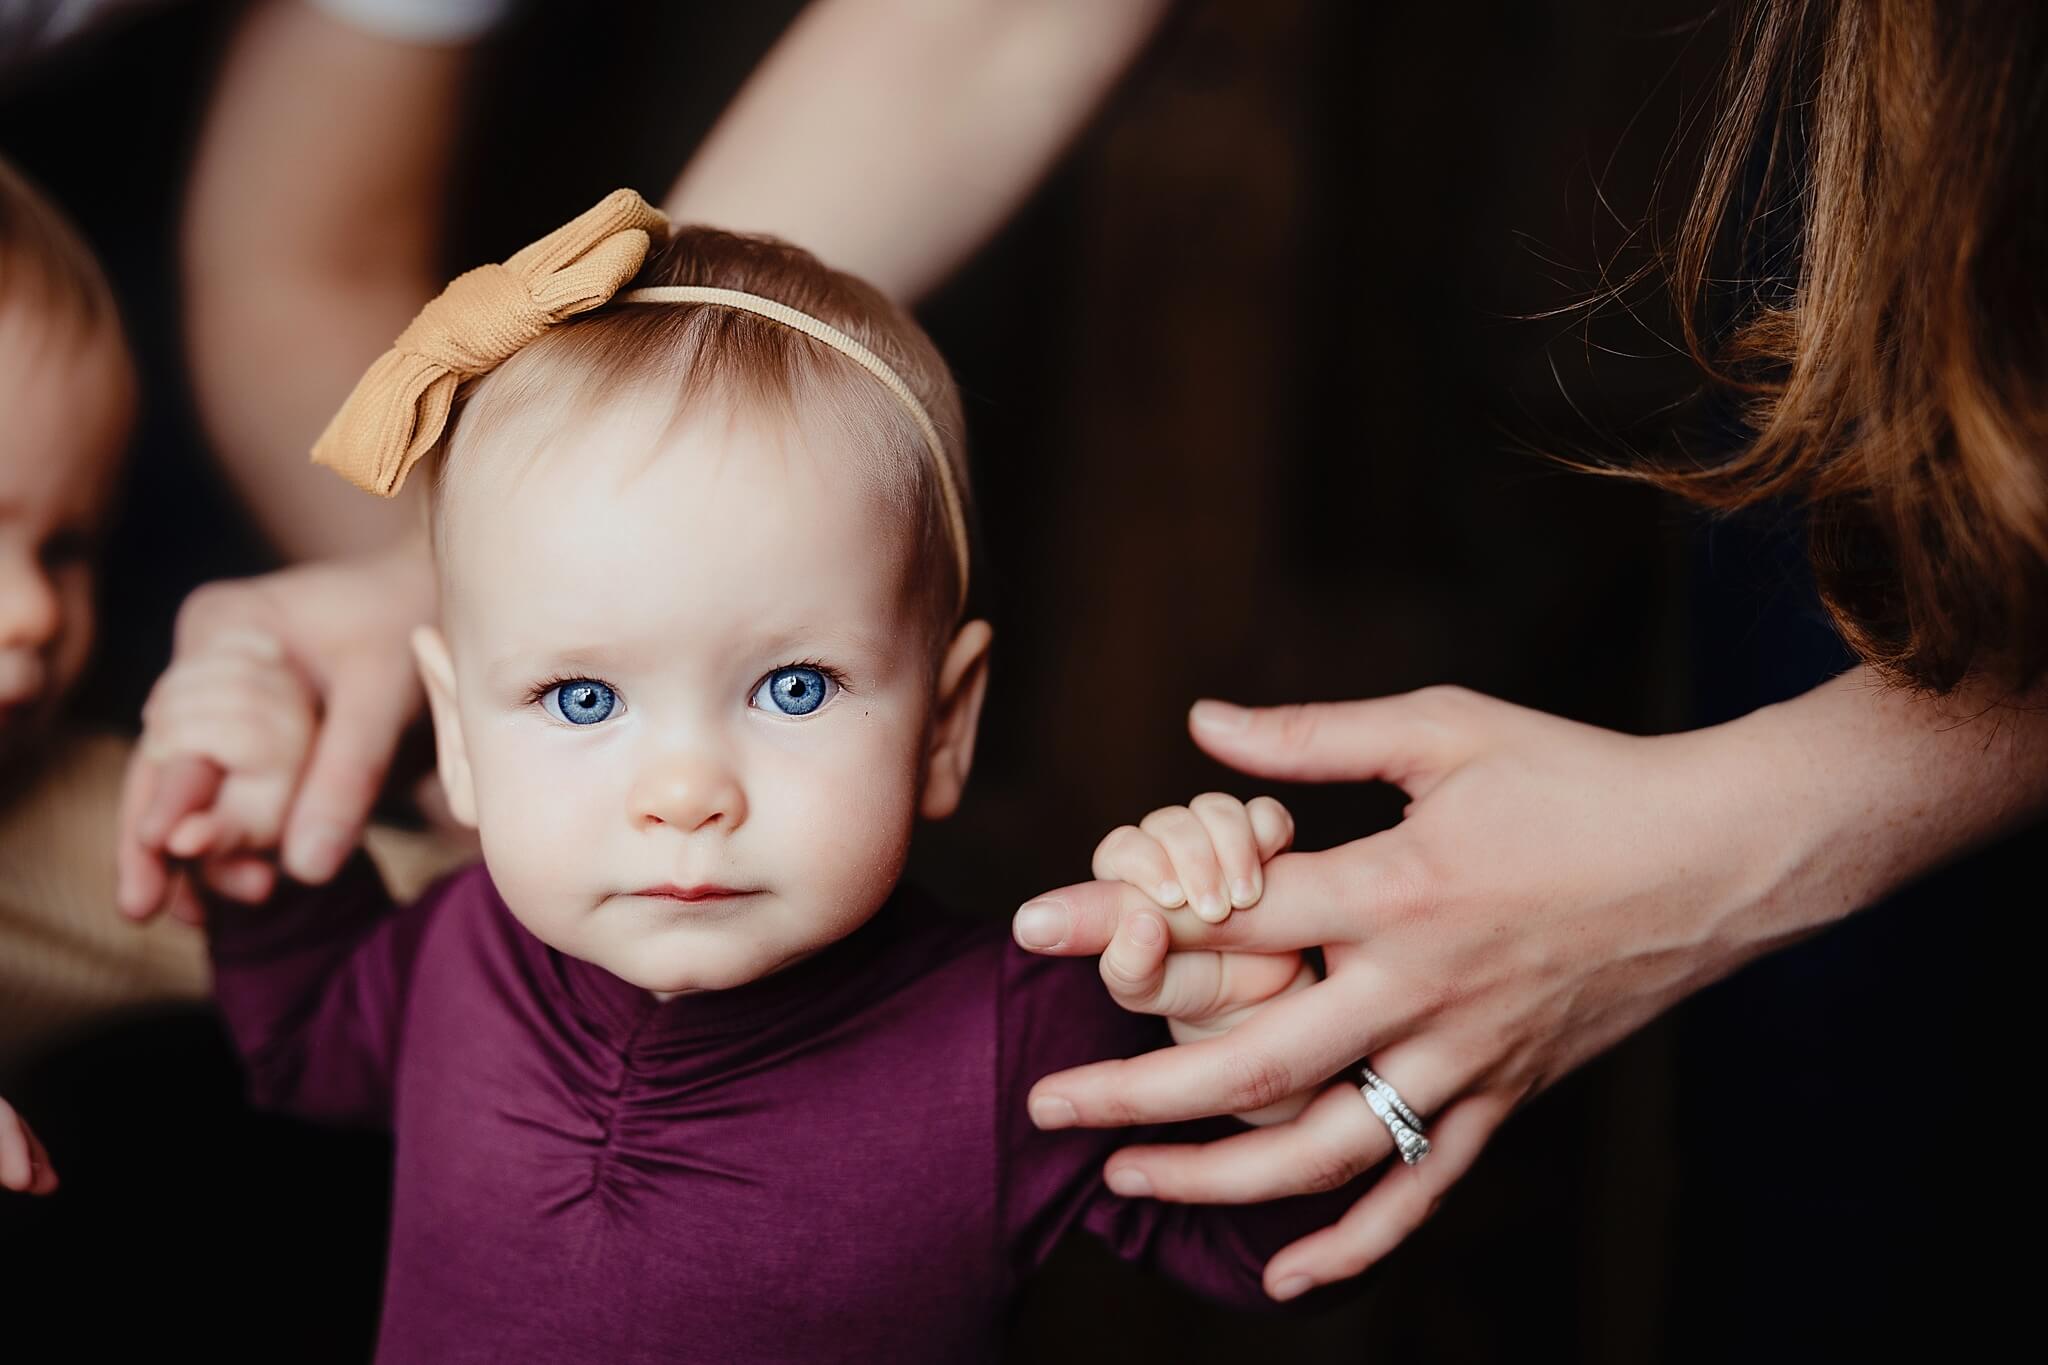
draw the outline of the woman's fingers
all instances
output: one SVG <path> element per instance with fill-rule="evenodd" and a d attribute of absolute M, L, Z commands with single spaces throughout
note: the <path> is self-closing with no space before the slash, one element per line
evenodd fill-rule
<path fill-rule="evenodd" d="M 295 879 L 310 884 L 324 883 L 336 873 L 359 841 L 405 728 L 421 708 L 420 689 L 412 660 L 400 639 L 387 654 L 376 654 L 368 663 L 337 673 L 327 694 L 324 717 L 285 826 L 282 864 Z"/>
<path fill-rule="evenodd" d="M 1033 1086 L 1029 1103 L 1032 1118 L 1041 1128 L 1127 1126 L 1256 1111 L 1317 1086 L 1394 1035 L 1402 1024 L 1375 1002 L 1398 998 L 1394 984 L 1366 965 L 1335 978 L 1275 1000 L 1224 1036 L 1162 1049 L 1138 1057 L 1100 1062 L 1050 1075 Z"/>
<path fill-rule="evenodd" d="M 1385 1160 L 1394 1148 L 1389 1130 L 1364 1099 L 1355 1068 L 1347 1068 L 1346 1078 L 1324 1088 L 1304 1112 L 1292 1122 L 1203 1144 L 1158 1144 L 1125 1148 L 1110 1159 L 1110 1175 L 1136 1173 L 1155 1197 L 1178 1203 L 1247 1203 L 1338 1188 Z M 1426 1117 L 1447 1105 L 1471 1083 L 1470 1075 L 1426 1041 L 1421 1039 L 1387 1050 L 1387 1061 L 1401 1080 L 1389 1079 L 1410 1106 Z M 1128 1193 L 1113 1177 L 1110 1188 Z"/>
<path fill-rule="evenodd" d="M 1214 925 L 1194 916 L 1167 916 L 1174 947 L 1283 952 L 1365 939 L 1382 917 L 1407 918 L 1428 903 L 1433 889 L 1403 827 L 1397 827 L 1321 853 L 1284 853 L 1264 865 L 1264 891 L 1257 906 Z M 1016 942 L 1029 950 L 1060 956 L 1093 956 L 1105 951 L 1123 914 L 1153 906 L 1150 896 L 1117 882 L 1092 882 L 1054 889 L 1021 906 L 1012 923 Z"/>
<path fill-rule="evenodd" d="M 1189 713 L 1190 731 L 1197 744 L 1216 759 L 1243 772 L 1280 779 L 1311 782 L 1385 780 L 1418 795 L 1435 775 L 1457 764 L 1469 752 L 1488 709 L 1502 704 L 1463 689 L 1440 687 L 1395 696 L 1354 701 L 1251 708 L 1210 700 L 1197 701 Z"/>
<path fill-rule="evenodd" d="M 1392 1166 L 1338 1222 L 1298 1240 L 1275 1255 L 1264 1270 L 1264 1282 L 1270 1295 L 1285 1301 L 1311 1288 L 1357 1276 L 1397 1247 L 1432 1214 L 1449 1188 L 1466 1173 L 1514 1105 L 1510 1095 L 1487 1091 L 1455 1103 L 1430 1127 L 1431 1153 L 1415 1166 Z"/>
<path fill-rule="evenodd" d="M 1162 1144 L 1125 1148 L 1110 1158 L 1104 1175 L 1108 1186 L 1121 1195 L 1147 1195 L 1176 1203 L 1241 1204 L 1339 1188 L 1385 1159 L 1393 1149 L 1386 1127 L 1371 1112 L 1355 1086 L 1340 1084 L 1327 1087 L 1292 1122 L 1257 1129 L 1204 1144 Z"/>

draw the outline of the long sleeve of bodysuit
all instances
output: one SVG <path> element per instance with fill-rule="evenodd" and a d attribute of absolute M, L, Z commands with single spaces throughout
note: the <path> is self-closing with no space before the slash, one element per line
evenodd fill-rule
<path fill-rule="evenodd" d="M 315 887 L 286 882 L 271 900 L 251 907 L 213 898 L 206 908 L 216 1001 L 248 1069 L 251 1099 L 258 1105 L 328 1122 L 387 1128 L 408 982 L 425 927 L 451 884 L 444 881 L 405 909 L 396 908 L 371 862 L 359 853 L 330 883 Z"/>
<path fill-rule="evenodd" d="M 1264 1265 L 1280 1248 L 1340 1217 L 1363 1192 L 1358 1183 L 1329 1193 L 1242 1206 L 1189 1205 L 1117 1196 L 1102 1182 L 1102 1167 L 1110 1153 L 1136 1142 L 1198 1141 L 1245 1129 L 1234 1119 L 1143 1130 L 1077 1129 L 1041 1132 L 1030 1122 L 1025 1101 L 1032 1085 L 1048 1073 L 1107 1058 L 1133 1056 L 1171 1043 L 1162 1020 L 1126 1012 L 1114 1003 L 1089 963 L 1037 957 L 1012 947 L 1003 969 L 998 1113 L 1002 1158 L 999 1203 L 1014 1276 L 1021 1277 L 1041 1263 L 1067 1231 L 1082 1227 L 1122 1259 L 1218 1302 L 1245 1309 L 1277 1307 L 1261 1286 Z M 1306 1295 L 1303 1306 L 1323 1307 L 1340 1289 Z"/>

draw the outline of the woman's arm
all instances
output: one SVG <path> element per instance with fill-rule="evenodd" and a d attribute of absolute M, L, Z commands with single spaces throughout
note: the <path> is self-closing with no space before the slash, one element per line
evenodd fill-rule
<path fill-rule="evenodd" d="M 1366 1057 L 1430 1122 L 1435 1151 L 1415 1168 L 1391 1170 L 1339 1221 L 1276 1255 L 1266 1279 L 1297 1290 L 1360 1272 L 1417 1227 L 1519 1103 L 1691 993 L 1777 946 L 1817 930 L 2048 807 L 2048 715 L 2038 694 L 2004 707 L 1972 688 L 1940 701 L 1891 690 L 1860 669 L 1794 700 L 1713 729 L 1649 739 L 1618 735 L 1450 688 L 1370 701 L 1249 711 L 1204 702 L 1191 717 L 1196 739 L 1222 762 L 1265 776 L 1309 781 L 1386 780 L 1414 798 L 1400 826 L 1331 850 L 1276 858 L 1259 905 L 1212 927 L 1191 916 L 1170 917 L 1178 947 L 1325 948 L 1328 979 L 1275 1005 L 1219 1040 L 1047 1076 L 1031 1092 L 1032 1113 L 1044 1127 L 1167 1122 L 1258 1107 L 1346 1073 Z M 1110 1183 L 1131 1170 L 1161 1199 L 1244 1203 L 1337 1185 L 1386 1158 L 1391 1142 L 1351 1085 L 1330 1086 L 1295 1121 L 1198 1147 L 1131 1148 L 1110 1162 Z M 1121 915 L 1145 902 L 1128 888 L 1096 883 L 1049 893 L 1019 910 L 1015 933 L 1024 946 L 1061 955 L 1101 952 Z"/>
<path fill-rule="evenodd" d="M 444 189 L 454 146 L 467 47 L 384 36 L 336 19 L 305 0 L 266 0 L 250 9 L 233 38 L 203 130 L 188 193 L 182 244 L 187 338 L 196 399 L 210 440 L 262 529 L 289 560 L 352 553 L 385 544 L 409 525 L 408 508 L 345 495 L 331 473 L 311 466 L 306 452 L 359 376 L 436 289 Z"/>
<path fill-rule="evenodd" d="M 670 192 L 666 207 L 676 219 L 787 237 L 901 300 L 915 300 L 956 268 L 1008 219 L 1106 98 L 1172 6 L 1169 0 L 820 0 L 806 9 L 749 80 Z"/>

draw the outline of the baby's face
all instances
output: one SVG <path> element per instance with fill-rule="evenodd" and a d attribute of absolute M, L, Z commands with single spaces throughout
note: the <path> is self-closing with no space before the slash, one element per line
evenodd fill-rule
<path fill-rule="evenodd" d="M 113 334 L 79 340 L 47 325 L 33 306 L 0 307 L 0 503 L 0 767 L 50 727 L 53 713 L 84 667 L 93 635 L 93 558 L 132 418 L 131 382 L 122 343 Z"/>
<path fill-rule="evenodd" d="M 542 941 L 656 993 L 730 987 L 765 975 L 846 935 L 881 907 L 905 862 L 929 750 L 944 772 L 964 777 L 965 753 L 944 751 L 948 724 L 935 724 L 930 646 L 905 580 L 905 545 L 850 455 L 724 415 L 654 441 L 613 421 L 559 439 L 522 471 L 489 471 L 489 451 L 476 451 L 442 511 L 445 655 L 429 632 L 419 640 L 452 807 L 478 826 L 487 865 L 509 908 Z M 975 654 L 970 686 L 977 704 L 986 626 L 975 622 L 960 637 Z M 936 801 L 926 792 L 925 814 L 949 814 L 957 782 Z"/>

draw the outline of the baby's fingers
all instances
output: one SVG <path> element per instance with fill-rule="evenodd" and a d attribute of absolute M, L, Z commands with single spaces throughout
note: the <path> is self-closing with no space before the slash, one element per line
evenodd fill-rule
<path fill-rule="evenodd" d="M 1170 909 L 1186 904 L 1187 896 L 1165 849 L 1158 841 L 1136 827 L 1125 825 L 1114 830 L 1101 841 L 1093 855 L 1091 871 L 1096 880 L 1123 882 L 1143 891 L 1163 908 Z"/>
<path fill-rule="evenodd" d="M 1213 838 L 1205 824 L 1189 807 L 1175 806 L 1153 811 L 1140 822 L 1140 829 L 1164 846 L 1179 885 L 1185 889 L 1187 900 L 1201 919 L 1212 924 L 1227 919 L 1232 905 Z"/>
<path fill-rule="evenodd" d="M 1145 909 L 1124 916 L 1099 961 L 1099 972 L 1116 1003 L 1133 1012 L 1155 1014 L 1170 1013 L 1165 993 L 1168 977 L 1170 940 L 1160 915 Z M 1213 954 L 1186 954 L 1182 956 L 1209 956 Z"/>
<path fill-rule="evenodd" d="M 168 842 L 173 831 L 213 804 L 225 775 L 223 769 L 211 759 L 188 752 L 160 762 L 157 780 L 137 821 L 137 837 L 146 848 L 170 851 Z"/>
<path fill-rule="evenodd" d="M 57 1189 L 57 1178 L 46 1151 L 26 1122 L 4 1100 L 0 1100 L 0 1188 L 33 1194 L 47 1194 Z"/>
<path fill-rule="evenodd" d="M 212 891 L 231 900 L 253 904 L 267 899 L 276 887 L 279 872 L 274 862 L 262 856 L 246 853 L 210 856 L 201 866 L 200 875 Z"/>
<path fill-rule="evenodd" d="M 1261 863 L 1268 861 L 1291 848 L 1296 826 L 1292 815 L 1280 802 L 1268 796 L 1258 796 L 1247 803 L 1246 807 Z"/>
<path fill-rule="evenodd" d="M 1207 833 L 1217 865 L 1228 886 L 1229 908 L 1244 908 L 1256 903 L 1263 893 L 1263 855 L 1257 839 L 1255 823 L 1246 805 L 1228 794 L 1213 792 L 1199 795 L 1188 806 Z M 1197 902 L 1198 913 L 1212 922 L 1219 922 L 1226 914 L 1204 914 L 1201 902 Z"/>

